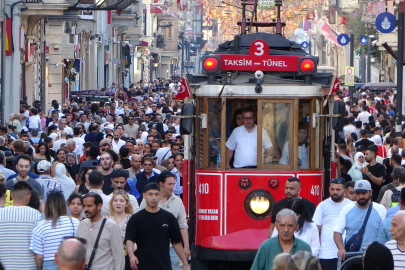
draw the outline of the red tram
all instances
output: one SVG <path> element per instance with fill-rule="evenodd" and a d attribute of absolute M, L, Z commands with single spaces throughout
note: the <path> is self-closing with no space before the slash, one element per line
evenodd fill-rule
<path fill-rule="evenodd" d="M 196 115 L 194 120 L 185 116 L 181 121 L 182 132 L 185 136 L 185 159 L 183 163 L 183 200 L 190 219 L 190 233 L 192 240 L 192 269 L 215 269 L 219 265 L 225 265 L 231 262 L 241 262 L 252 261 L 261 243 L 266 240 L 271 221 L 271 213 L 275 202 L 284 198 L 285 181 L 290 177 L 298 177 L 302 183 L 301 196 L 306 198 L 317 204 L 322 200 L 325 186 L 330 177 L 331 142 L 333 138 L 330 119 L 322 116 L 329 111 L 329 107 L 324 107 L 324 99 L 327 97 L 333 74 L 317 72 L 318 58 L 307 54 L 300 45 L 290 41 L 281 35 L 282 24 L 279 20 L 265 25 L 276 28 L 274 34 L 260 33 L 246 34 L 245 30 L 249 23 L 242 23 L 241 34 L 236 36 L 234 40 L 221 44 L 214 53 L 202 57 L 203 74 L 188 75 L 193 102 L 183 105 L 182 115 Z M 252 106 L 257 112 L 257 168 L 243 169 L 227 169 L 226 158 L 226 143 L 234 127 L 239 125 L 240 110 Z M 269 138 L 273 147 L 267 149 Z M 304 140 L 300 136 L 301 131 L 305 131 Z M 252 26 L 263 26 L 253 21 Z M 223 269 L 237 269 L 229 266 Z"/>

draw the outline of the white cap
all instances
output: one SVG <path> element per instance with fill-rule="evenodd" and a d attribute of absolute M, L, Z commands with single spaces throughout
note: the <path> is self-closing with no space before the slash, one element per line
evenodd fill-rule
<path fill-rule="evenodd" d="M 108 130 L 114 131 L 114 126 L 112 124 L 108 124 L 110 125 L 104 127 L 104 129 L 110 129 Z"/>
<path fill-rule="evenodd" d="M 37 164 L 37 168 L 38 172 L 44 172 L 48 171 L 51 166 L 51 163 L 46 160 L 42 160 Z"/>

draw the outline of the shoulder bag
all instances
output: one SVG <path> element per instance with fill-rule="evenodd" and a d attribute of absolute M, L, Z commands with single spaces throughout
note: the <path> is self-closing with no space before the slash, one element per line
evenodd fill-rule
<path fill-rule="evenodd" d="M 94 245 L 92 253 L 90 258 L 84 270 L 90 270 L 91 268 L 92 263 L 94 259 L 95 255 L 97 251 L 98 243 L 103 229 L 107 219 L 108 218 L 104 218 L 100 227 L 99 233 L 98 233 L 96 241 Z"/>
<path fill-rule="evenodd" d="M 373 203 L 371 201 L 366 215 L 366 216 L 362 226 L 358 233 L 355 234 L 346 242 L 345 249 L 348 252 L 356 252 L 360 250 L 365 230 L 371 211 L 373 207 Z"/>

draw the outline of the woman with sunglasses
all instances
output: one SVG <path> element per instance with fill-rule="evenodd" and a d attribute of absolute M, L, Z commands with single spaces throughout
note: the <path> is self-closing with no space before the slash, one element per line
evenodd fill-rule
<path fill-rule="evenodd" d="M 57 270 L 58 268 L 54 261 L 55 253 L 57 253 L 60 243 L 62 242 L 64 237 L 74 237 L 78 228 L 79 220 L 66 216 L 67 212 L 66 202 L 62 193 L 60 192 L 49 192 L 45 206 L 45 220 L 40 221 L 33 230 L 31 242 L 29 249 L 35 254 L 38 269 L 49 270 Z"/>
<path fill-rule="evenodd" d="M 117 223 L 120 228 L 124 251 L 125 259 L 125 270 L 131 270 L 129 259 L 126 252 L 125 237 L 126 232 L 127 224 L 130 218 L 134 214 L 134 210 L 128 195 L 126 191 L 123 190 L 113 191 L 113 196 L 109 203 L 110 213 L 109 219 Z"/>

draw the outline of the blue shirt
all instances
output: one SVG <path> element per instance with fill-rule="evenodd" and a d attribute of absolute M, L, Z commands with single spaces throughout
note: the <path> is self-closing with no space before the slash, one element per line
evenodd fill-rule
<path fill-rule="evenodd" d="M 134 183 L 131 179 L 127 178 L 127 182 L 130 188 L 130 192 L 129 193 L 137 198 L 137 199 L 140 198 L 140 194 L 136 188 Z"/>
<path fill-rule="evenodd" d="M 395 113 L 392 109 L 389 113 L 389 115 L 391 115 L 395 117 Z"/>
<path fill-rule="evenodd" d="M 400 205 L 399 204 L 395 206 L 388 209 L 387 212 L 386 216 L 388 217 L 397 213 L 400 209 Z"/>
<path fill-rule="evenodd" d="M 28 171 L 28 176 L 34 179 L 40 178 L 39 177 L 39 176 L 35 174 L 30 171 L 29 173 Z M 8 181 L 16 177 L 17 177 L 18 174 L 12 174 L 14 175 L 10 175 L 7 179 L 7 181 Z"/>
<path fill-rule="evenodd" d="M 384 219 L 382 224 L 381 225 L 380 231 L 378 237 L 378 242 L 379 242 L 384 245 L 385 245 L 385 243 L 391 240 L 392 240 L 392 236 L 390 232 L 389 233 L 389 229 L 391 226 L 391 222 L 394 215 L 389 215 L 391 216 L 386 216 L 388 217 Z"/>
<path fill-rule="evenodd" d="M 346 241 L 350 239 L 353 235 L 357 234 L 363 225 L 368 209 L 369 208 L 362 209 L 358 207 L 356 201 L 350 204 L 345 206 L 341 211 L 335 225 L 334 231 L 339 233 L 343 235 L 343 234 L 346 229 Z M 385 207 L 377 203 L 373 203 L 373 207 L 370 214 L 363 237 L 363 240 L 361 246 L 364 251 L 368 244 L 374 242 L 379 234 L 381 225 L 386 215 L 386 211 Z"/>

